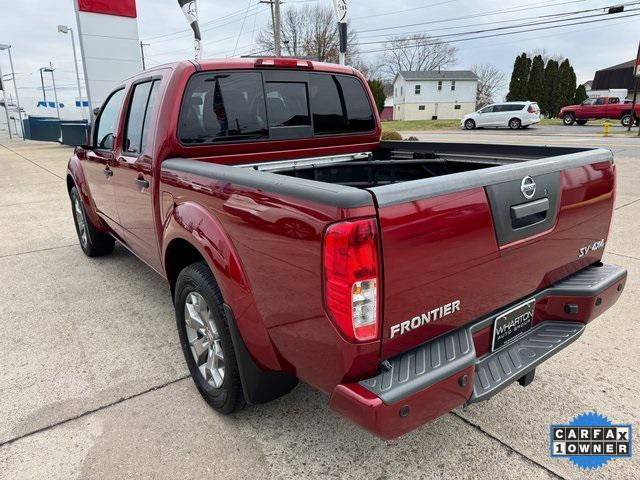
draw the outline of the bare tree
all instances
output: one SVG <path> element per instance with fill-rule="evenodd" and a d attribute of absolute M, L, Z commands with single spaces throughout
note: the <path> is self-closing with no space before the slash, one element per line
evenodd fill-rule
<path fill-rule="evenodd" d="M 483 106 L 494 102 L 494 98 L 500 90 L 504 89 L 506 82 L 506 77 L 505 73 L 494 66 L 490 64 L 476 64 L 471 67 L 471 71 L 478 77 L 476 96 L 476 105 L 478 109 Z"/>
<path fill-rule="evenodd" d="M 306 56 L 320 61 L 337 62 L 339 57 L 339 37 L 336 20 L 333 9 L 329 6 L 314 5 L 302 7 L 284 7 L 281 22 L 281 29 L 282 49 L 286 55 L 296 57 Z M 273 24 L 270 20 L 268 24 L 259 34 L 257 40 L 262 54 L 274 54 Z M 351 65 L 358 62 L 357 36 L 354 31 L 349 30 L 348 38 L 347 63 Z"/>
<path fill-rule="evenodd" d="M 384 44 L 384 52 L 381 59 L 384 74 L 389 77 L 393 77 L 400 71 L 432 71 L 455 64 L 457 60 L 457 48 L 449 43 L 439 41 L 423 34 L 414 34 L 414 35 L 394 37 Z"/>
<path fill-rule="evenodd" d="M 535 56 L 540 55 L 545 65 L 546 65 L 549 60 L 554 60 L 560 64 L 567 58 L 557 53 L 551 54 L 545 49 L 536 48 L 532 51 L 526 53 L 529 58 L 534 58 Z"/>

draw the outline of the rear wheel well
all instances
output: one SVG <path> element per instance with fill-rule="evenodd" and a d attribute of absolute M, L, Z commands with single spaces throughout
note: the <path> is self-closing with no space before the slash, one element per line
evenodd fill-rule
<path fill-rule="evenodd" d="M 172 295 L 173 296 L 178 275 L 188 265 L 205 260 L 198 250 L 192 244 L 185 240 L 181 239 L 174 239 L 168 246 L 165 255 L 165 271 L 170 287 Z"/>
<path fill-rule="evenodd" d="M 620 118 L 621 118 L 626 115 L 631 115 L 632 113 L 632 111 L 630 110 L 624 110 L 626 111 L 622 111 L 621 114 Z"/>

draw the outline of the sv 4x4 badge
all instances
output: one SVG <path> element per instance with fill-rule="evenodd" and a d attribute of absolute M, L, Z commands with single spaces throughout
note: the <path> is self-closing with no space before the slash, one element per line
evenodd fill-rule
<path fill-rule="evenodd" d="M 587 245 L 583 247 L 579 250 L 578 258 L 581 258 L 585 256 L 591 252 L 593 252 L 604 248 L 605 244 L 605 239 L 600 239 L 602 240 L 597 241 L 592 244 Z"/>

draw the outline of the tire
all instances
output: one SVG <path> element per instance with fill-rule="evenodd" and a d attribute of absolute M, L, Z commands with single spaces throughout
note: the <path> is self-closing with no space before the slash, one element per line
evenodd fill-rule
<path fill-rule="evenodd" d="M 476 123 L 474 120 L 470 119 L 467 119 L 464 124 L 464 128 L 467 130 L 472 130 L 476 128 Z"/>
<path fill-rule="evenodd" d="M 577 125 L 582 126 L 584 126 L 587 122 L 587 120 L 583 119 L 579 120 L 576 120 Z"/>
<path fill-rule="evenodd" d="M 510 118 L 508 125 L 510 129 L 515 130 L 520 129 L 522 125 L 521 120 L 517 118 L 512 118 L 511 120 Z"/>
<path fill-rule="evenodd" d="M 568 113 L 563 116 L 563 124 L 566 126 L 570 126 L 574 124 L 576 119 L 575 118 L 574 114 L 570 113 Z"/>
<path fill-rule="evenodd" d="M 174 298 L 176 323 L 184 356 L 197 389 L 208 404 L 221 414 L 230 414 L 244 407 L 245 401 L 242 390 L 241 380 L 230 333 L 224 318 L 222 295 L 210 270 L 205 262 L 198 262 L 188 266 L 181 271 L 177 279 Z M 200 356 L 192 345 L 198 345 Z"/>
<path fill-rule="evenodd" d="M 98 257 L 107 255 L 113 252 L 115 244 L 115 239 L 108 234 L 101 232 L 92 224 L 90 219 L 87 217 L 85 207 L 77 188 L 73 186 L 70 192 L 73 219 L 81 248 L 87 257 Z"/>
<path fill-rule="evenodd" d="M 621 123 L 624 127 L 628 127 L 632 124 L 633 118 L 634 117 L 630 114 L 626 114 L 621 117 Z"/>

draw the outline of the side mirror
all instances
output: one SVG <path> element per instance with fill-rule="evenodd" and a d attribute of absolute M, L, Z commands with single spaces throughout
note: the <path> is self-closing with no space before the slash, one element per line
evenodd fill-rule
<path fill-rule="evenodd" d="M 98 116 L 98 115 L 100 112 L 100 107 L 95 107 L 93 110 L 93 112 L 94 116 Z"/>

